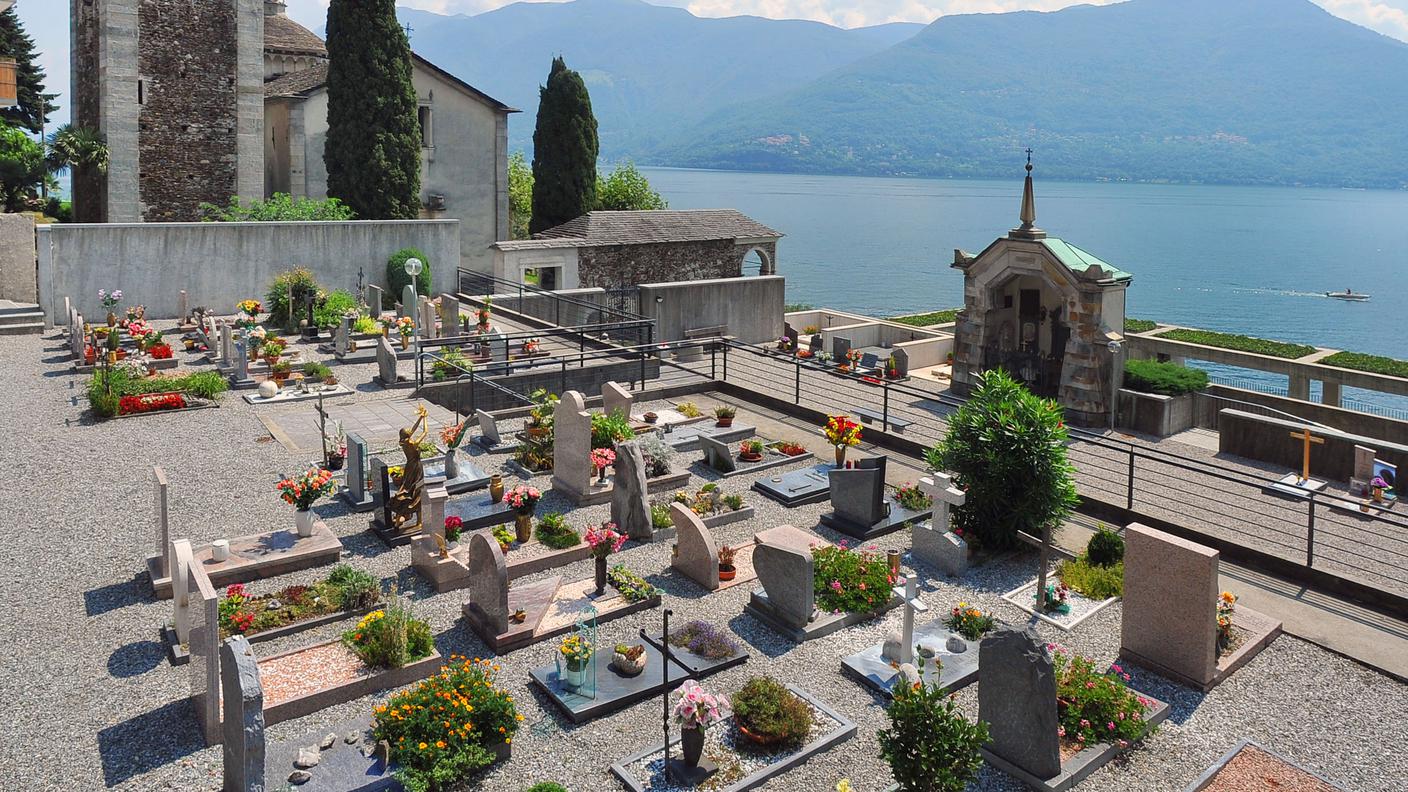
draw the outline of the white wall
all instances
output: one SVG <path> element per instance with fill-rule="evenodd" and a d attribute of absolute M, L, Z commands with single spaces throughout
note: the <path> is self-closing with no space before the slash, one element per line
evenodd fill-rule
<path fill-rule="evenodd" d="M 684 340 L 686 331 L 715 326 L 726 326 L 725 333 L 750 344 L 774 340 L 782 336 L 785 280 L 782 276 L 755 276 L 639 285 L 639 314 L 657 321 L 655 340 L 659 342 Z"/>
<path fill-rule="evenodd" d="M 431 260 L 436 291 L 457 288 L 456 264 L 460 258 L 458 222 L 452 220 L 430 221 L 287 222 L 283 223 L 57 224 L 38 228 L 38 299 L 53 323 L 60 323 L 64 295 L 86 316 L 97 317 L 101 310 L 95 293 L 100 289 L 122 289 L 126 304 L 143 304 L 152 318 L 176 318 L 179 290 L 187 290 L 190 307 L 205 305 L 220 314 L 233 314 L 235 302 L 247 298 L 263 299 L 271 279 L 280 272 L 296 267 L 308 267 L 325 287 L 355 290 L 360 269 L 367 282 L 385 287 L 385 261 L 403 247 L 419 247 Z"/>

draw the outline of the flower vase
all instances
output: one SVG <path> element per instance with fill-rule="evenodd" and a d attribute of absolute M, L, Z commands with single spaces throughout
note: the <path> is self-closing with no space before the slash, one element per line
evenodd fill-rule
<path fill-rule="evenodd" d="M 587 685 L 588 663 L 583 662 L 576 668 L 572 662 L 563 662 L 560 674 L 561 680 L 566 688 L 571 691 L 575 691 Z"/>
<path fill-rule="evenodd" d="M 490 484 L 489 489 L 491 497 L 491 502 L 496 504 L 501 502 L 503 498 L 505 486 L 504 482 L 500 474 L 493 474 L 490 478 Z"/>
<path fill-rule="evenodd" d="M 327 461 L 328 469 L 332 471 L 338 471 L 342 469 L 345 461 L 345 455 L 335 453 L 330 455 Z"/>
<path fill-rule="evenodd" d="M 1382 503 L 1384 498 L 1384 488 L 1380 487 L 1372 487 L 1372 493 L 1373 501 L 1376 503 Z"/>
<path fill-rule="evenodd" d="M 596 469 L 597 477 L 597 483 L 601 485 L 606 484 L 607 468 L 603 466 Z"/>
<path fill-rule="evenodd" d="M 692 768 L 697 767 L 702 757 L 704 742 L 704 730 L 700 728 L 682 728 L 681 733 L 681 746 L 685 765 Z"/>
<path fill-rule="evenodd" d="M 459 477 L 460 471 L 458 463 L 457 449 L 452 448 L 447 450 L 445 454 L 444 465 L 445 476 L 449 480 L 453 480 Z"/>
<path fill-rule="evenodd" d="M 106 320 L 108 327 L 115 327 L 117 323 L 117 317 L 113 312 L 109 311 L 106 316 Z"/>
<path fill-rule="evenodd" d="M 314 513 L 309 509 L 300 509 L 295 512 L 295 523 L 298 536 L 304 538 L 311 537 L 313 534 L 315 519 Z"/>
<path fill-rule="evenodd" d="M 845 464 L 845 461 L 847 446 L 843 445 L 835 445 L 835 452 L 836 468 L 843 468 Z"/>
<path fill-rule="evenodd" d="M 410 336 L 402 335 L 401 338 L 400 345 L 402 350 L 406 350 L 409 348 Z"/>
<path fill-rule="evenodd" d="M 607 581 L 607 556 L 595 556 L 594 580 L 596 588 L 593 595 L 599 597 L 604 594 Z"/>
<path fill-rule="evenodd" d="M 515 515 L 515 538 L 520 543 L 525 543 L 531 539 L 533 513 L 519 513 Z"/>

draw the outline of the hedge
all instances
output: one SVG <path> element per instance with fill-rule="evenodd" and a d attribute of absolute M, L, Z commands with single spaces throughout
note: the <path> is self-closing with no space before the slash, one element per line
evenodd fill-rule
<path fill-rule="evenodd" d="M 1204 371 L 1172 363 L 1163 363 L 1151 360 L 1130 360 L 1125 363 L 1124 376 L 1124 387 L 1142 392 L 1176 396 L 1205 389 L 1209 383 L 1208 374 Z"/>
<path fill-rule="evenodd" d="M 1408 378 L 1408 361 L 1356 352 L 1341 351 L 1323 358 L 1317 362 L 1326 365 L 1404 378 Z"/>
<path fill-rule="evenodd" d="M 1124 329 L 1126 333 L 1140 333 L 1152 330 L 1157 327 L 1157 323 L 1151 320 L 1131 318 L 1126 318 L 1124 324 Z"/>
<path fill-rule="evenodd" d="M 962 310 L 961 307 L 943 310 L 926 313 L 890 317 L 887 321 L 920 327 L 955 322 L 957 313 Z"/>
<path fill-rule="evenodd" d="M 1311 345 L 1289 343 L 1258 338 L 1242 335 L 1203 330 L 1181 329 L 1172 329 L 1160 333 L 1155 337 L 1287 359 L 1295 359 L 1314 353 L 1317 349 Z"/>

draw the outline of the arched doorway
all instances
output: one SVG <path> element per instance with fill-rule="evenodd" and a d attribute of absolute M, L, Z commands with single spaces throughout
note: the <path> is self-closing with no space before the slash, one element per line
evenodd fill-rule
<path fill-rule="evenodd" d="M 746 252 L 742 260 L 741 269 L 741 275 L 746 276 L 771 275 L 775 274 L 775 264 L 767 251 L 760 247 L 753 247 Z"/>

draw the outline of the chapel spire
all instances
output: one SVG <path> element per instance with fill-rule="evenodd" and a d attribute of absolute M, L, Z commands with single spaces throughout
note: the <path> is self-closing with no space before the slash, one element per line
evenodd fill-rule
<path fill-rule="evenodd" d="M 1021 225 L 1009 232 L 1009 238 L 1034 240 L 1046 238 L 1046 233 L 1035 226 L 1036 216 L 1031 156 L 1033 152 L 1032 148 L 1027 148 L 1026 173 L 1020 217 Z"/>

